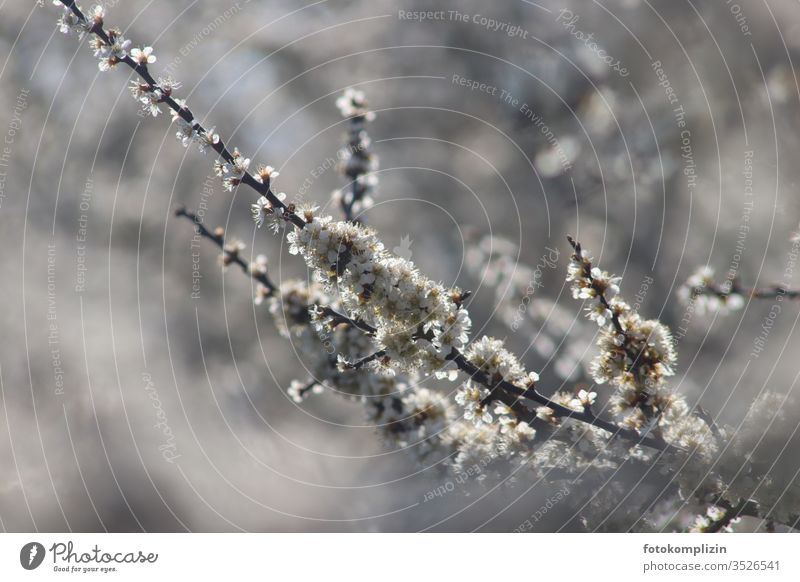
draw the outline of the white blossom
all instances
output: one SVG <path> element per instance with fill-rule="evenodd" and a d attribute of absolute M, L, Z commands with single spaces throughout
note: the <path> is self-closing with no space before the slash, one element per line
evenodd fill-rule
<path fill-rule="evenodd" d="M 141 48 L 134 48 L 130 50 L 130 55 L 132 59 L 136 62 L 141 65 L 145 65 L 154 63 L 157 59 L 153 52 L 153 48 L 149 46 Z"/>
<path fill-rule="evenodd" d="M 280 174 L 272 166 L 266 165 L 268 166 L 260 166 L 257 170 L 255 176 L 256 181 L 265 184 L 270 184 L 273 179 L 277 178 Z"/>
<path fill-rule="evenodd" d="M 214 127 L 206 129 L 198 134 L 196 138 L 197 145 L 201 152 L 205 154 L 207 149 L 210 147 L 212 148 L 220 143 L 220 136 L 215 132 L 215 128 Z"/>
<path fill-rule="evenodd" d="M 590 392 L 584 389 L 580 389 L 578 393 L 576 398 L 571 401 L 571 405 L 576 408 L 591 407 L 594 403 L 597 397 L 597 393 L 593 391 Z"/>
<path fill-rule="evenodd" d="M 336 105 L 340 111 L 343 117 L 365 116 L 367 120 L 371 120 L 375 114 L 367 110 L 367 103 L 363 92 L 352 88 L 348 88 L 341 97 L 337 98 Z"/>
<path fill-rule="evenodd" d="M 250 165 L 250 159 L 241 154 L 237 148 L 236 147 L 231 155 L 231 160 L 218 160 L 215 164 L 215 172 L 217 176 L 222 177 L 223 186 L 226 190 L 231 191 L 240 184 L 243 177 Z"/>
<path fill-rule="evenodd" d="M 271 208 L 271 206 L 268 200 L 265 196 L 261 196 L 256 202 L 251 205 L 252 215 L 257 227 L 259 228 L 264 224 L 266 212 Z"/>
<path fill-rule="evenodd" d="M 127 57 L 131 42 L 123 37 L 120 31 L 110 29 L 107 33 L 109 42 L 107 43 L 98 37 L 95 37 L 93 47 L 94 55 L 100 59 L 98 66 L 101 71 L 107 71 L 116 67 L 116 65 Z"/>
<path fill-rule="evenodd" d="M 477 387 L 470 383 L 465 383 L 459 390 L 454 400 L 464 408 L 464 418 L 478 426 L 484 423 L 488 424 L 492 422 L 492 417 L 484 400 L 490 395 L 487 389 Z"/>

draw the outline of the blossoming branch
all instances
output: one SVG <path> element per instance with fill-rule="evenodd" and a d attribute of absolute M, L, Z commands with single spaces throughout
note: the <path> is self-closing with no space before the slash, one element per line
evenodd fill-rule
<path fill-rule="evenodd" d="M 285 231 L 290 253 L 300 256 L 314 275 L 312 283 L 292 279 L 277 285 L 268 277 L 268 260 L 261 255 L 251 264 L 244 259 L 242 242 L 228 241 L 223 230 L 209 231 L 188 209 L 176 213 L 194 222 L 199 233 L 221 249 L 223 266 L 237 265 L 257 282 L 256 303 L 267 305 L 280 334 L 296 343 L 311 362 L 309 377 L 292 382 L 287 392 L 296 402 L 325 389 L 360 401 L 387 444 L 414 452 L 419 461 L 443 460 L 456 472 L 478 463 L 491 466 L 500 479 L 525 474 L 557 484 L 567 481 L 586 485 L 586 494 L 579 500 L 585 525 L 611 511 L 640 528 L 670 528 L 679 512 L 700 512 L 693 528 L 707 532 L 728 529 L 743 515 L 791 527 L 797 523 L 800 489 L 795 480 L 782 480 L 748 453 L 759 427 L 758 416 L 775 410 L 776 394 L 767 393 L 759 400 L 749 432 L 716 425 L 701 409 L 694 409 L 667 384 L 678 362 L 669 330 L 657 320 L 646 320 L 620 296 L 620 279 L 598 268 L 579 242 L 569 239 L 573 251 L 567 275 L 574 298 L 584 302 L 588 318 L 599 327 L 598 354 L 590 369 L 596 386 L 609 385 L 602 395 L 614 419 L 602 419 L 596 411 L 600 388 L 560 391 L 548 397 L 538 390 L 539 374 L 527 370 L 502 341 L 491 337 L 469 338 L 472 324 L 466 303 L 469 294 L 458 288 L 447 288 L 422 274 L 412 261 L 389 252 L 376 234 L 358 215 L 371 205 L 377 162 L 370 150 L 365 125 L 372 117 L 362 93 L 349 89 L 337 103 L 349 125 L 343 173 L 349 183 L 333 195 L 345 220 L 320 214 L 315 204 L 286 202 L 286 195 L 271 190 L 278 173 L 268 164 L 250 173 L 251 160 L 237 149 L 229 150 L 215 129 L 202 127 L 184 101 L 173 96 L 181 84 L 170 78 L 154 78 L 148 68 L 157 61 L 151 46 L 135 47 L 118 30 L 105 27 L 105 10 L 98 5 L 85 14 L 73 0 L 62 0 L 61 31 L 93 36 L 90 46 L 103 72 L 124 63 L 141 77 L 131 84 L 131 94 L 150 115 L 158 118 L 164 105 L 170 110 L 179 142 L 218 154 L 213 169 L 228 191 L 245 184 L 258 194 L 251 210 L 257 227 L 267 223 L 274 233 Z M 418 386 L 425 377 L 454 381 L 466 375 L 453 400 L 439 391 Z M 619 501 L 633 494 L 619 478 L 630 470 L 647 494 L 621 511 Z M 662 508 L 671 502 L 674 514 Z M 744 462 L 748 471 L 734 470 Z"/>

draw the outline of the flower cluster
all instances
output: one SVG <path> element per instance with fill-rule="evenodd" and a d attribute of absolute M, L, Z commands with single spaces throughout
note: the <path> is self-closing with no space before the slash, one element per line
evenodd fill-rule
<path fill-rule="evenodd" d="M 598 341 L 599 353 L 592 364 L 591 369 L 594 380 L 600 384 L 608 382 L 616 388 L 613 403 L 618 413 L 626 416 L 625 425 L 638 429 L 655 413 L 647 411 L 658 410 L 659 399 L 664 398 L 665 378 L 672 375 L 676 357 L 670 332 L 665 326 L 656 320 L 643 320 L 637 312 L 627 311 L 619 319 L 623 332 L 619 332 L 612 326 L 603 327 Z"/>
<path fill-rule="evenodd" d="M 527 372 L 517 358 L 506 348 L 501 340 L 484 336 L 469 345 L 464 355 L 474 369 L 473 377 L 464 382 L 456 394 L 455 400 L 463 409 L 463 417 L 469 427 L 460 426 L 456 429 L 455 436 L 459 453 L 455 461 L 456 469 L 478 462 L 483 466 L 502 460 L 518 459 L 523 463 L 538 452 L 532 445 L 537 433 L 529 422 L 521 419 L 515 407 L 508 404 L 517 402 L 501 398 L 502 389 L 497 387 L 501 382 L 508 382 L 520 388 L 532 387 L 540 377 L 534 372 Z M 478 382 L 477 376 L 483 377 L 493 389 L 487 388 Z"/>
<path fill-rule="evenodd" d="M 616 389 L 612 397 L 612 406 L 627 428 L 641 430 L 652 420 L 663 419 L 669 408 L 677 405 L 672 394 L 665 385 L 665 379 L 673 374 L 676 358 L 672 337 L 668 329 L 657 320 L 645 320 L 618 296 L 620 279 L 594 266 L 588 252 L 576 244 L 566 279 L 571 282 L 573 297 L 591 301 L 587 309 L 589 319 L 595 321 L 601 329 L 598 341 L 599 353 L 590 368 L 593 379 L 599 384 L 610 383 Z"/>
<path fill-rule="evenodd" d="M 493 386 L 502 381 L 522 387 L 529 387 L 539 380 L 539 376 L 534 372 L 527 373 L 515 355 L 505 348 L 503 341 L 484 336 L 470 344 L 465 356 L 479 370 L 488 377 Z"/>
<path fill-rule="evenodd" d="M 161 113 L 160 104 L 176 90 L 180 88 L 180 83 L 170 77 L 158 78 L 158 85 L 154 85 L 138 80 L 131 81 L 129 89 L 134 99 L 141 104 L 141 108 L 144 113 L 156 117 Z"/>
<path fill-rule="evenodd" d="M 571 283 L 572 296 L 576 299 L 588 299 L 603 298 L 605 303 L 615 298 L 619 292 L 620 277 L 614 276 L 593 266 L 591 257 L 585 249 L 575 250 L 568 267 L 567 281 Z M 601 327 L 604 323 L 598 323 Z"/>
<path fill-rule="evenodd" d="M 684 497 L 706 501 L 725 492 L 722 484 L 710 469 L 718 449 L 718 439 L 708 421 L 694 414 L 685 399 L 667 386 L 666 379 L 673 375 L 677 357 L 670 331 L 657 320 L 645 320 L 618 296 L 618 279 L 593 266 L 591 256 L 577 244 L 571 241 L 575 250 L 568 273 L 575 297 L 588 299 L 598 304 L 589 306 L 590 317 L 600 326 L 599 352 L 591 366 L 592 378 L 599 384 L 609 383 L 614 389 L 609 399 L 610 407 L 624 428 L 655 436 L 673 448 L 661 459 L 679 470 L 677 482 Z M 638 447 L 627 452 L 631 457 L 647 462 L 651 457 Z M 593 399 L 589 393 L 579 395 L 570 404 L 575 408 Z M 601 311 L 603 317 L 591 317 Z M 688 463 L 686 453 L 692 456 Z"/>
<path fill-rule="evenodd" d="M 358 328 L 333 316 L 341 305 L 319 285 L 298 280 L 290 280 L 285 282 L 259 301 L 267 306 L 279 332 L 293 343 L 298 353 L 302 354 L 304 366 L 309 372 L 308 379 L 292 381 L 286 393 L 298 404 L 311 394 L 319 394 L 325 389 L 344 397 L 357 400 L 363 404 L 367 420 L 375 426 L 387 447 L 407 449 L 420 462 L 433 453 L 440 459 L 453 453 L 454 442 L 448 431 L 456 421 L 454 405 L 444 395 L 426 388 L 410 388 L 418 383 L 416 378 L 398 374 L 391 376 L 376 374 L 365 368 L 343 368 L 337 365 L 337 355 L 352 359 L 361 359 L 373 349 L 371 340 Z"/>
<path fill-rule="evenodd" d="M 368 420 L 373 423 L 387 445 L 408 450 L 420 461 L 436 451 L 438 460 L 452 455 L 457 444 L 450 433 L 453 424 L 458 422 L 452 402 L 443 395 L 425 388 L 410 388 L 418 384 L 418 378 L 397 374 L 392 376 L 378 375 L 364 368 L 343 368 L 337 365 L 337 358 L 356 360 L 369 354 L 374 349 L 372 339 L 345 317 L 337 315 L 342 305 L 320 285 L 299 280 L 287 280 L 276 286 L 269 278 L 269 263 L 265 255 L 259 255 L 249 264 L 244 256 L 244 244 L 235 239 L 227 239 L 222 227 L 209 231 L 198 221 L 195 214 L 180 208 L 176 214 L 192 219 L 201 235 L 215 243 L 221 249 L 220 260 L 224 267 L 236 264 L 257 282 L 255 304 L 266 307 L 280 335 L 292 342 L 310 376 L 291 381 L 285 393 L 295 402 L 300 403 L 309 396 L 326 390 L 362 402 Z M 278 173 L 265 168 L 273 177 Z"/>
<path fill-rule="evenodd" d="M 90 45 L 95 57 L 99 58 L 98 68 L 102 71 L 107 71 L 114 68 L 128 56 L 128 50 L 130 49 L 131 41 L 127 40 L 118 29 L 109 29 L 106 34 L 107 41 L 98 36 L 94 36 Z"/>
<path fill-rule="evenodd" d="M 446 396 L 426 388 L 409 389 L 407 385 L 395 384 L 400 393 L 379 399 L 370 399 L 366 401 L 368 419 L 375 424 L 384 441 L 389 447 L 414 450 L 414 456 L 420 461 L 424 461 L 434 455 L 438 461 L 452 453 L 452 443 L 448 432 L 455 421 L 455 412 L 452 404 Z"/>
<path fill-rule="evenodd" d="M 492 416 L 489 411 L 489 406 L 488 402 L 490 391 L 470 382 L 466 382 L 459 390 L 454 400 L 464 408 L 464 418 L 478 426 L 482 424 L 490 424 L 492 421 Z"/>
<path fill-rule="evenodd" d="M 547 474 L 553 470 L 569 475 L 583 474 L 587 480 L 594 479 L 603 479 L 611 471 L 617 470 L 624 460 L 632 464 L 638 451 L 638 446 L 608 440 L 608 434 L 596 426 L 577 421 L 570 417 L 559 417 L 550 406 L 541 406 L 536 409 L 537 417 L 549 431 L 547 439 L 539 445 L 533 458 L 533 468 L 541 474 Z M 588 402 L 593 404 L 596 397 L 585 391 L 576 394 L 561 390 L 550 396 L 551 402 L 579 413 L 586 408 Z"/>
<path fill-rule="evenodd" d="M 450 464 L 455 473 L 478 473 L 477 481 L 482 481 L 491 475 L 497 480 L 508 479 L 509 468 L 505 465 L 512 463 L 511 473 L 516 473 L 524 469 L 536 451 L 534 444 L 536 433 L 527 423 L 519 422 L 514 414 L 499 406 L 496 413 L 499 419 L 497 423 L 475 425 L 469 422 L 454 423 L 450 426 L 447 438 L 457 453 Z"/>
<path fill-rule="evenodd" d="M 240 184 L 242 178 L 248 170 L 251 160 L 243 156 L 238 149 L 234 149 L 231 161 L 217 160 L 214 166 L 214 172 L 218 177 L 222 178 L 223 185 L 226 190 L 231 191 Z"/>
<path fill-rule="evenodd" d="M 108 29 L 104 36 L 96 35 L 89 44 L 94 54 L 100 61 L 98 66 L 101 71 L 107 71 L 113 68 L 129 56 L 136 64 L 145 66 L 154 63 L 156 59 L 152 47 L 131 48 L 131 42 L 125 38 L 118 29 Z M 102 31 L 105 17 L 105 8 L 101 5 L 96 5 L 82 17 L 71 8 L 59 0 L 53 0 L 53 4 L 62 7 L 62 15 L 58 22 L 59 30 L 65 34 L 75 33 L 80 38 L 91 32 Z M 83 13 L 78 6 L 78 13 Z"/>
<path fill-rule="evenodd" d="M 270 228 L 273 232 L 277 232 L 281 227 L 285 226 L 285 222 L 282 220 L 283 208 L 274 206 L 270 200 L 265 196 L 261 196 L 257 201 L 251 205 L 251 213 L 257 227 L 260 228 L 266 221 L 270 220 Z M 280 201 L 285 200 L 286 196 L 282 191 L 274 195 Z"/>
<path fill-rule="evenodd" d="M 372 229 L 359 224 L 334 220 L 329 216 L 317 216 L 313 207 L 304 211 L 305 227 L 288 233 L 289 251 L 302 256 L 319 281 L 328 286 L 336 286 L 343 307 L 351 317 L 357 318 L 375 328 L 375 347 L 387 356 L 375 365 L 387 365 L 393 371 L 436 373 L 440 375 L 452 351 L 462 349 L 467 342 L 471 323 L 467 311 L 460 306 L 461 292 L 457 289 L 449 290 L 423 276 L 411 261 L 398 257 L 387 251 Z"/>

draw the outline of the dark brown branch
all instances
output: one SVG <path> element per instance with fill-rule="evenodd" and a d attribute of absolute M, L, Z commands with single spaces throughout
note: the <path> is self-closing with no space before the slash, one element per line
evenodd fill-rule
<path fill-rule="evenodd" d="M 135 61 L 127 54 L 121 61 L 136 72 L 148 86 L 150 91 L 158 90 L 163 94 L 162 101 L 186 122 L 192 124 L 193 129 L 199 134 L 205 133 L 206 129 L 196 120 L 188 107 L 181 107 L 168 91 L 164 91 L 149 72 L 147 65 Z M 250 172 L 244 172 L 241 181 L 253 189 L 260 195 L 266 197 L 274 208 L 282 208 L 284 218 L 300 229 L 306 224 L 304 220 L 294 212 L 272 192 L 269 182 L 258 182 Z M 217 142 L 209 145 L 227 162 L 233 162 L 233 156 L 221 138 Z M 83 22 L 88 24 L 88 20 L 73 0 L 59 0 L 67 7 Z M 93 25 L 88 29 L 107 45 L 111 44 L 109 37 L 103 26 Z"/>
<path fill-rule="evenodd" d="M 213 242 L 222 251 L 228 262 L 237 264 L 245 273 L 250 275 L 255 280 L 260 283 L 272 294 L 277 288 L 265 272 L 251 270 L 251 263 L 241 257 L 240 253 L 227 251 L 225 248 L 225 236 L 224 231 L 216 232 L 211 232 L 194 213 L 188 210 L 184 207 L 178 207 L 174 213 L 176 217 L 185 217 L 193 222 L 199 235 Z"/>
<path fill-rule="evenodd" d="M 608 432 L 613 436 L 620 437 L 640 445 L 659 450 L 682 450 L 667 443 L 662 439 L 649 436 L 643 436 L 633 430 L 620 427 L 596 416 L 587 407 L 582 411 L 576 411 L 553 401 L 540 393 L 533 387 L 525 388 L 519 387 L 505 380 L 495 382 L 473 364 L 461 353 L 454 349 L 449 357 L 457 366 L 461 370 L 487 388 L 493 390 L 499 387 L 507 392 L 527 399 L 551 409 L 556 417 L 563 418 L 568 418 L 596 426 Z"/>
<path fill-rule="evenodd" d="M 342 314 L 327 306 L 324 307 L 318 306 L 321 311 L 323 316 L 330 318 L 334 326 L 342 324 L 349 325 L 359 329 L 370 335 L 376 334 L 377 330 L 376 328 L 360 320 L 351 318 L 343 314 Z"/>

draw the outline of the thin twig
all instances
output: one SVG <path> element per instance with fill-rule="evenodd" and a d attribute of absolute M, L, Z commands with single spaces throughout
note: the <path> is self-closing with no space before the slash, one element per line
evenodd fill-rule
<path fill-rule="evenodd" d="M 594 285 L 594 279 L 591 272 L 591 267 L 587 265 L 584 272 L 585 277 L 592 283 L 601 304 L 612 314 L 611 316 L 612 322 L 618 334 L 625 335 L 625 332 L 615 311 L 611 308 L 610 303 L 605 296 L 603 290 L 595 286 Z M 579 261 L 583 260 L 581 254 L 582 248 L 580 242 L 576 241 L 573 237 L 568 235 L 567 238 L 575 253 L 575 259 Z"/>
<path fill-rule="evenodd" d="M 368 190 L 367 184 L 360 178 L 368 174 L 371 154 L 364 144 L 364 133 L 367 119 L 366 115 L 354 115 L 348 119 L 348 140 L 346 146 L 351 157 L 356 159 L 359 163 L 349 163 L 344 173 L 349 180 L 348 186 L 350 191 L 349 201 L 345 196 L 341 196 L 341 209 L 347 221 L 362 222 L 363 218 L 354 216 L 354 205 L 363 199 Z"/>
<path fill-rule="evenodd" d="M 250 262 L 242 258 L 239 252 L 230 252 L 225 249 L 225 237 L 224 232 L 217 233 L 209 231 L 196 214 L 188 210 L 184 207 L 178 207 L 174 213 L 176 217 L 184 217 L 192 221 L 195 225 L 197 234 L 211 241 L 225 253 L 226 258 L 231 262 L 236 264 L 247 274 L 260 283 L 271 293 L 275 291 L 277 287 L 270 279 L 266 273 L 260 270 L 252 270 Z"/>

